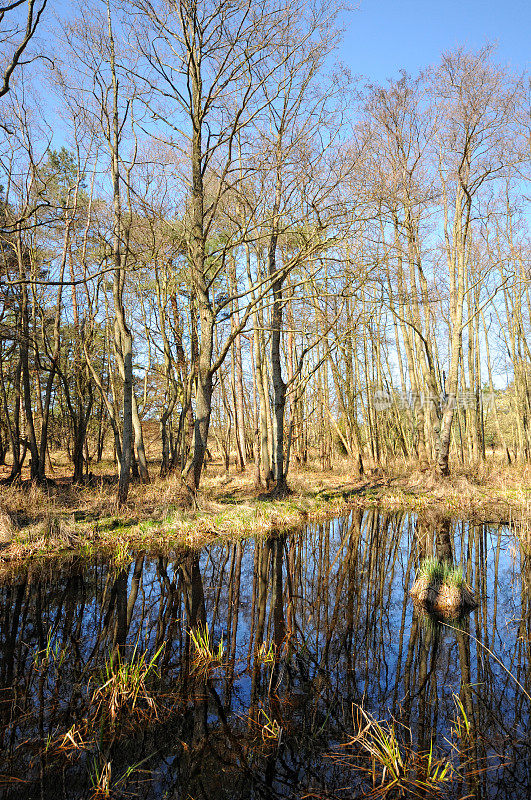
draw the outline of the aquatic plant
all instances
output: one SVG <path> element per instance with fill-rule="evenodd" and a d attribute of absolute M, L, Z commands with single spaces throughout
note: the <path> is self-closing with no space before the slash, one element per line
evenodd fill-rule
<path fill-rule="evenodd" d="M 111 782 L 112 774 L 112 762 L 108 757 L 108 753 L 101 753 L 97 756 L 93 757 L 91 769 L 89 768 L 88 773 L 92 794 L 91 800 L 99 800 L 111 797 L 115 790 L 119 789 L 121 785 L 126 784 L 128 779 L 136 772 L 140 770 L 140 767 L 149 760 L 149 756 L 136 763 L 129 765 L 119 778 Z"/>
<path fill-rule="evenodd" d="M 419 564 L 418 577 L 422 577 L 430 583 L 439 584 L 443 582 L 447 566 L 446 562 L 441 562 L 436 558 L 430 557 L 425 559 Z"/>
<path fill-rule="evenodd" d="M 155 702 L 146 685 L 147 677 L 156 672 L 157 661 L 165 645 L 162 645 L 148 662 L 145 651 L 137 657 L 137 649 L 135 645 L 131 660 L 125 661 L 120 651 L 109 656 L 100 675 L 101 682 L 92 695 L 92 702 L 96 708 L 96 715 L 104 709 L 109 715 L 111 722 L 115 721 L 119 713 L 125 708 L 131 711 L 135 709 L 140 701 L 146 704 L 152 712 L 156 712 Z"/>
<path fill-rule="evenodd" d="M 111 782 L 111 762 L 106 760 L 102 763 L 98 763 L 98 760 L 94 757 L 91 770 L 89 768 L 89 775 L 90 783 L 93 794 L 93 798 L 104 798 L 110 796 Z"/>
<path fill-rule="evenodd" d="M 466 583 L 460 566 L 456 567 L 445 561 L 441 562 L 433 558 L 428 558 L 421 562 L 416 579 L 410 590 L 410 594 L 418 605 L 426 609 L 440 613 L 446 616 L 456 616 L 466 610 L 471 610 L 476 604 L 472 590 Z"/>
<path fill-rule="evenodd" d="M 471 726 L 461 698 L 456 693 L 452 693 L 457 714 L 452 726 L 451 733 L 457 738 L 462 738 L 467 736 L 470 734 Z"/>
<path fill-rule="evenodd" d="M 224 642 L 222 637 L 220 640 L 216 651 L 211 638 L 208 624 L 203 625 L 190 629 L 190 636 L 194 651 L 192 662 L 192 672 L 203 677 L 208 677 L 212 671 L 222 664 L 224 652 Z"/>
<path fill-rule="evenodd" d="M 459 587 L 464 581 L 462 566 L 454 566 L 446 561 L 440 561 L 434 557 L 430 557 L 425 559 L 419 564 L 418 577 L 422 577 L 432 584 L 440 584 L 445 583 Z"/>
<path fill-rule="evenodd" d="M 432 743 L 428 752 L 418 753 L 404 743 L 399 742 L 394 722 L 379 721 L 359 706 L 355 706 L 355 726 L 359 731 L 343 745 L 353 751 L 340 761 L 347 760 L 354 768 L 365 773 L 371 778 L 373 790 L 364 797 L 385 797 L 391 793 L 395 796 L 406 797 L 428 793 L 439 795 L 453 779 L 455 775 L 453 764 L 449 760 L 435 757 Z M 369 766 L 363 756 L 371 758 Z"/>
<path fill-rule="evenodd" d="M 45 647 L 41 650 L 37 650 L 33 656 L 33 661 L 35 669 L 47 668 L 53 665 L 56 670 L 60 669 L 66 658 L 66 647 L 60 639 L 55 637 L 56 631 L 51 629 L 47 632 Z"/>
<path fill-rule="evenodd" d="M 115 568 L 122 568 L 128 565 L 132 560 L 131 549 L 129 544 L 123 540 L 118 540 L 115 545 L 113 556 L 113 564 Z"/>
<path fill-rule="evenodd" d="M 260 708 L 259 721 L 263 741 L 265 742 L 274 740 L 279 741 L 282 733 L 282 728 L 277 720 L 269 716 L 263 708 Z"/>
<path fill-rule="evenodd" d="M 504 671 L 514 682 L 528 699 L 531 702 L 531 695 L 522 684 L 515 675 L 492 650 L 470 632 L 470 631 L 461 629 L 464 634 L 478 645 L 482 647 L 485 652 L 489 654 L 489 656 L 495 660 Z M 441 623 L 451 630 L 459 630 L 461 628 L 449 624 L 446 622 Z"/>
<path fill-rule="evenodd" d="M 444 582 L 452 586 L 461 587 L 463 583 L 464 579 L 462 568 L 461 566 L 450 566 L 449 564 L 445 564 L 444 577 Z"/>
<path fill-rule="evenodd" d="M 275 660 L 275 645 L 271 642 L 262 642 L 257 652 L 256 657 L 259 662 L 263 664 L 273 664 Z"/>
<path fill-rule="evenodd" d="M 89 541 L 83 541 L 79 546 L 79 553 L 81 557 L 88 560 L 93 558 L 95 551 L 94 545 Z"/>

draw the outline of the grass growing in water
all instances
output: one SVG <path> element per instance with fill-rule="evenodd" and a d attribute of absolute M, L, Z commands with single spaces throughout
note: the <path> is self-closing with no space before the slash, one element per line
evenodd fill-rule
<path fill-rule="evenodd" d="M 431 557 L 423 560 L 419 567 L 418 576 L 426 579 L 430 584 L 437 585 L 445 583 L 453 586 L 460 587 L 464 580 L 461 566 L 454 566 L 446 562 L 440 562 L 437 558 Z"/>
<path fill-rule="evenodd" d="M 128 766 L 119 778 L 112 782 L 112 761 L 108 759 L 106 755 L 93 757 L 92 766 L 88 771 L 92 794 L 89 800 L 99 800 L 112 797 L 115 790 L 119 789 L 121 785 L 125 785 L 129 777 L 139 770 L 143 764 L 149 760 L 150 756 L 143 759 L 139 762 Z"/>
<path fill-rule="evenodd" d="M 459 588 L 463 583 L 464 580 L 462 568 L 461 566 L 453 567 L 446 565 L 445 575 L 444 582 L 450 585 L 455 586 Z"/>
<path fill-rule="evenodd" d="M 265 742 L 273 740 L 279 741 L 281 736 L 282 730 L 278 721 L 271 716 L 271 718 L 263 708 L 260 708 L 259 721 L 263 741 Z"/>
<path fill-rule="evenodd" d="M 106 798 L 110 796 L 111 784 L 111 775 L 112 767 L 111 762 L 107 760 L 100 764 L 95 758 L 93 760 L 92 769 L 89 770 L 89 775 L 93 798 Z"/>
<path fill-rule="evenodd" d="M 120 652 L 110 655 L 103 668 L 101 685 L 94 692 L 92 698 L 97 714 L 104 709 L 108 712 L 112 724 L 120 712 L 125 708 L 132 710 L 136 708 L 139 701 L 143 701 L 151 711 L 155 712 L 155 702 L 147 688 L 146 683 L 147 677 L 156 672 L 157 661 L 165 645 L 161 645 L 149 662 L 144 651 L 137 659 L 136 655 L 137 651 L 135 647 L 130 661 L 124 661 Z"/>
<path fill-rule="evenodd" d="M 452 694 L 456 708 L 456 716 L 451 733 L 457 738 L 469 737 L 471 728 L 469 720 L 461 698 L 455 692 Z"/>
<path fill-rule="evenodd" d="M 263 642 L 257 652 L 257 659 L 260 663 L 264 664 L 273 664 L 275 660 L 275 648 L 273 643 Z"/>
<path fill-rule="evenodd" d="M 416 753 L 399 742 L 394 723 L 380 722 L 362 708 L 355 706 L 357 713 L 355 723 L 359 732 L 346 743 L 347 747 L 361 750 L 361 755 L 370 756 L 370 767 L 356 759 L 356 754 L 347 760 L 372 779 L 373 790 L 364 797 L 386 797 L 392 792 L 392 796 L 403 797 L 434 795 L 440 795 L 455 776 L 453 764 L 445 759 L 438 759 L 434 756 L 432 744 L 427 753 Z"/>
<path fill-rule="evenodd" d="M 209 628 L 207 624 L 203 626 L 200 625 L 190 630 L 190 636 L 194 651 L 192 662 L 192 671 L 200 676 L 207 677 L 211 672 L 222 664 L 224 652 L 224 645 L 223 638 L 221 638 L 216 650 L 211 639 Z"/>
<path fill-rule="evenodd" d="M 443 583 L 444 577 L 444 569 L 445 565 L 437 559 L 432 557 L 423 560 L 419 567 L 419 577 L 424 577 L 430 584 L 439 584 Z"/>

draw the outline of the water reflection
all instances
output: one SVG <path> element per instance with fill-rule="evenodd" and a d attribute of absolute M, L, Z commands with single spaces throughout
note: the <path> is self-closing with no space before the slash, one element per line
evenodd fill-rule
<path fill-rule="evenodd" d="M 309 527 L 297 533 L 156 557 L 139 554 L 128 567 L 116 568 L 106 562 L 34 569 L 0 586 L 1 662 L 0 667 L 0 721 L 3 753 L 0 768 L 0 793 L 3 798 L 86 798 L 98 796 L 157 798 L 363 797 L 373 787 L 365 772 L 354 769 L 359 752 L 341 760 L 331 757 L 354 732 L 353 703 L 368 710 L 378 719 L 395 720 L 403 746 L 417 752 L 433 750 L 453 760 L 457 777 L 443 792 L 448 797 L 503 798 L 528 797 L 530 789 L 530 566 L 507 528 L 368 511 Z M 415 609 L 408 595 L 419 561 L 430 554 L 460 566 L 479 603 L 471 615 L 458 623 L 438 624 Z M 146 664 L 158 653 L 157 670 L 149 674 L 133 708 L 116 716 L 90 700 L 105 681 L 104 663 L 125 664 L 144 655 Z M 197 670 L 197 641 L 207 630 L 213 650 L 222 641 L 222 663 Z"/>

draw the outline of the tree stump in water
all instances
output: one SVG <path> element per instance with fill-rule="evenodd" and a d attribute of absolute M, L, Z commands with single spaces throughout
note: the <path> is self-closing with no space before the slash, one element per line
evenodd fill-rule
<path fill-rule="evenodd" d="M 415 581 L 409 593 L 415 604 L 430 612 L 435 612 L 445 617 L 454 617 L 470 611 L 477 606 L 472 590 L 462 578 L 458 579 L 453 576 L 449 577 L 421 574 Z"/>

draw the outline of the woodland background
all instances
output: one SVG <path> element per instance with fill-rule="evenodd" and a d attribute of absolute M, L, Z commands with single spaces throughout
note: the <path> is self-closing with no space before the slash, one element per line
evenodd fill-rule
<path fill-rule="evenodd" d="M 2 43 L 0 109 L 0 454 L 4 481 L 52 481 L 60 463 L 79 485 L 117 462 L 119 504 L 126 503 L 131 478 L 146 482 L 159 474 L 176 473 L 193 496 L 200 487 L 205 463 L 221 457 L 223 468 L 252 469 L 257 488 L 282 495 L 287 488 L 289 466 L 315 463 L 328 470 L 340 455 L 357 475 L 399 460 L 445 476 L 453 465 L 474 466 L 486 460 L 527 463 L 531 455 L 530 253 L 528 208 L 531 127 L 529 78 L 500 64 L 492 47 L 443 53 L 439 63 L 384 85 L 364 85 L 337 62 L 340 5 L 282 0 L 152 0 L 89 0 L 60 18 L 45 0 L 5 5 L 0 12 Z"/>

